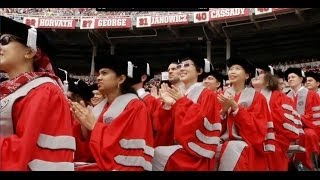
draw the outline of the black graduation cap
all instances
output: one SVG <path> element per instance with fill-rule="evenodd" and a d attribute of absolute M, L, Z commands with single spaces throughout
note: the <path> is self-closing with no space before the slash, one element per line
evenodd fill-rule
<path fill-rule="evenodd" d="M 12 19 L 2 16 L 0 16 L 0 34 L 9 34 L 18 37 L 17 41 L 18 41 L 23 44 L 32 48 L 39 48 L 44 52 L 50 57 L 55 54 L 54 53 L 54 49 L 53 43 L 51 43 L 48 37 L 42 32 L 30 27 L 31 26 L 16 21 Z"/>
<path fill-rule="evenodd" d="M 299 77 L 303 77 L 304 81 L 305 79 L 305 75 L 303 71 L 302 72 L 301 68 L 295 68 L 292 67 L 288 68 L 285 72 L 285 79 L 288 80 L 288 75 L 292 73 L 293 73 L 299 76 Z"/>
<path fill-rule="evenodd" d="M 204 70 L 205 63 L 204 58 L 204 56 L 202 56 L 200 51 L 196 49 L 192 48 L 186 48 L 184 49 L 180 52 L 179 59 L 180 64 L 182 61 L 189 60 L 189 59 L 193 61 L 196 67 L 201 68 Z"/>
<path fill-rule="evenodd" d="M 141 76 L 143 75 L 147 75 L 147 79 L 146 82 L 150 80 L 153 74 L 149 63 L 144 60 L 145 59 L 140 58 L 136 58 L 130 62 L 134 63 L 133 64 L 133 78 L 131 80 L 132 83 L 135 84 L 140 82 L 141 80 Z"/>
<path fill-rule="evenodd" d="M 0 34 L 10 34 L 15 36 L 21 38 L 21 42 L 27 45 L 28 33 L 28 31 L 31 27 L 25 24 L 21 23 L 18 22 L 12 19 L 2 16 L 0 16 Z"/>
<path fill-rule="evenodd" d="M 318 73 L 316 73 L 312 71 L 309 71 L 305 73 L 305 77 L 307 78 L 308 77 L 312 77 L 313 78 L 318 82 L 320 82 L 320 74 Z"/>
<path fill-rule="evenodd" d="M 274 75 L 274 70 L 272 66 L 270 66 L 262 64 L 257 64 L 256 67 L 257 68 L 264 70 L 265 72 L 269 72 Z"/>
<path fill-rule="evenodd" d="M 209 73 L 205 73 L 204 76 L 205 77 L 207 77 L 211 75 L 212 76 L 215 78 L 216 78 L 217 81 L 220 82 L 220 88 L 222 88 L 224 84 L 224 80 L 225 78 L 223 74 L 215 70 L 211 70 Z"/>
<path fill-rule="evenodd" d="M 252 62 L 247 59 L 240 57 L 230 57 L 227 61 L 227 65 L 230 69 L 231 66 L 236 64 L 242 66 L 246 73 L 248 73 L 250 75 L 249 79 L 250 79 L 255 76 L 255 67 Z"/>
<path fill-rule="evenodd" d="M 95 70 L 98 71 L 103 68 L 107 68 L 111 69 L 116 72 L 116 73 L 120 75 L 123 74 L 127 76 L 128 76 L 127 74 L 128 66 L 128 62 L 121 57 L 116 55 L 98 55 L 95 60 Z"/>

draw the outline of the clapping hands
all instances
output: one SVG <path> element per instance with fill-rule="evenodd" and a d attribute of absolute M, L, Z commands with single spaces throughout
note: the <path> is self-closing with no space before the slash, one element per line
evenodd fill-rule
<path fill-rule="evenodd" d="M 236 101 L 234 100 L 234 96 L 233 96 L 230 94 L 226 95 L 220 94 L 218 94 L 218 99 L 221 104 L 222 108 L 221 113 L 219 114 L 224 115 L 229 109 L 230 107 L 231 109 L 231 111 L 235 111 L 238 107 L 238 105 Z"/>
<path fill-rule="evenodd" d="M 184 95 L 181 90 L 173 85 L 172 84 L 171 89 L 166 83 L 162 83 L 164 84 L 161 84 L 160 93 L 160 97 L 163 102 L 168 105 L 172 105 L 178 100 L 184 96 Z"/>
<path fill-rule="evenodd" d="M 76 102 L 73 102 L 69 100 L 69 102 L 71 106 L 70 110 L 71 110 L 76 119 L 80 122 L 80 124 L 86 128 L 91 131 L 93 129 L 96 122 L 95 118 L 92 111 L 88 108 L 86 107 L 84 102 L 82 100 L 80 103 Z"/>

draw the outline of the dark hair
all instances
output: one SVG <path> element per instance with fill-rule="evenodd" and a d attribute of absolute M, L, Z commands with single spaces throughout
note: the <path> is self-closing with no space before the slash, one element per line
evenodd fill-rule
<path fill-rule="evenodd" d="M 71 101 L 78 102 L 79 104 L 81 100 L 82 101 L 85 103 L 85 106 L 91 105 L 91 104 L 90 100 L 89 100 L 85 98 L 79 94 L 77 93 L 71 92 L 71 97 L 69 97 Z"/>
<path fill-rule="evenodd" d="M 279 89 L 279 84 L 278 77 L 273 75 L 269 72 L 266 72 L 264 78 L 265 83 L 266 81 L 266 88 L 271 91 L 274 91 Z"/>
<path fill-rule="evenodd" d="M 171 61 L 173 62 L 170 62 L 168 66 L 172 65 L 170 64 L 174 64 L 178 65 L 179 63 L 175 61 Z"/>
<path fill-rule="evenodd" d="M 125 80 L 120 86 L 120 90 L 121 94 L 123 94 L 132 93 L 137 95 L 136 91 L 133 89 L 132 85 L 134 85 L 133 82 L 131 82 L 129 78 L 126 74 L 122 73 L 119 73 L 119 72 L 112 69 L 115 73 L 117 77 L 120 77 L 121 75 L 125 75 L 126 79 Z"/>
<path fill-rule="evenodd" d="M 240 66 L 244 69 L 245 73 L 249 75 L 249 78 L 245 81 L 245 85 L 250 85 L 251 79 L 254 77 L 255 73 L 255 67 L 254 63 L 246 58 L 241 57 L 237 56 L 233 56 L 228 59 L 227 60 L 227 65 L 229 68 L 234 65 L 236 64 Z"/>
<path fill-rule="evenodd" d="M 120 90 L 122 94 L 132 93 L 137 95 L 137 92 L 133 89 L 132 85 L 134 84 L 129 83 L 128 80 L 129 77 L 127 75 L 126 78 L 124 82 L 120 85 Z M 119 75 L 116 73 L 117 76 L 121 76 Z"/>
<path fill-rule="evenodd" d="M 122 94 L 131 93 L 137 94 L 133 88 L 131 87 L 133 84 L 132 79 L 131 81 L 127 74 L 127 61 L 123 58 L 119 56 L 113 55 L 101 55 L 96 57 L 95 69 L 98 71 L 103 68 L 107 68 L 112 69 L 115 73 L 117 77 L 122 76 L 120 75 L 125 75 L 126 77 L 125 81 L 120 85 L 120 90 Z"/>
<path fill-rule="evenodd" d="M 180 61 L 182 62 L 190 60 L 193 62 L 196 68 L 196 71 L 200 73 L 201 71 L 202 68 L 203 70 L 203 67 L 198 65 L 201 63 L 198 63 L 196 59 L 189 57 L 185 57 L 187 58 L 184 58 Z"/>

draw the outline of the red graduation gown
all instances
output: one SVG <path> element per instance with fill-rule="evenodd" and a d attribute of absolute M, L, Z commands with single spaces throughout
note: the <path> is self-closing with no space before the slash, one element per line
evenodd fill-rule
<path fill-rule="evenodd" d="M 67 163 L 69 167 L 73 166 L 73 156 L 75 148 L 74 138 L 72 136 L 72 115 L 70 111 L 70 107 L 67 100 L 58 86 L 51 83 L 45 83 L 33 89 L 25 96 L 15 101 L 12 111 L 14 134 L 7 137 L 0 137 L 0 170 L 14 170 L 25 171 L 30 170 L 28 164 L 32 161 L 37 170 L 38 165 L 44 167 L 44 165 L 49 165 L 48 167 L 42 170 L 48 171 L 53 170 L 58 170 L 53 167 L 56 162 L 63 162 Z M 54 142 L 60 142 L 62 141 L 67 142 L 66 146 L 54 146 Z"/>
<path fill-rule="evenodd" d="M 78 133 L 77 140 L 83 143 L 77 143 L 77 150 L 79 155 L 85 155 L 91 153 L 97 163 L 97 167 L 93 170 L 110 170 L 131 171 L 152 170 L 151 163 L 153 153 L 153 149 L 152 147 L 153 143 L 152 124 L 149 116 L 147 116 L 148 110 L 144 103 L 138 99 L 132 99 L 127 105 L 120 115 L 115 118 L 109 123 L 105 123 L 103 119 L 103 114 L 111 107 L 108 103 L 100 116 L 92 131 L 91 132 L 90 141 L 85 141 L 79 137 L 80 133 L 80 127 L 76 128 Z"/>

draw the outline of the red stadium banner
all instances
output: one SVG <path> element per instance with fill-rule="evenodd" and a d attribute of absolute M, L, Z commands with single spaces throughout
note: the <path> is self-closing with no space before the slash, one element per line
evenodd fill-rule
<path fill-rule="evenodd" d="M 80 29 L 93 29 L 95 28 L 94 23 L 95 25 L 95 19 L 93 18 L 82 18 L 80 21 Z"/>
<path fill-rule="evenodd" d="M 209 12 L 194 12 L 193 15 L 193 22 L 195 23 L 208 22 L 209 20 Z"/>
<path fill-rule="evenodd" d="M 101 18 L 95 19 L 94 26 L 95 29 L 104 29 L 121 28 L 131 28 L 132 26 L 132 19 L 128 17 L 123 18 L 121 17 L 110 17 L 108 18 Z"/>
<path fill-rule="evenodd" d="M 293 10 L 293 8 L 272 8 L 272 11 L 275 12 L 283 12 Z"/>
<path fill-rule="evenodd" d="M 46 28 L 63 29 L 75 29 L 76 25 L 76 20 L 74 19 L 65 19 L 47 18 L 39 18 L 38 27 L 39 28 Z"/>
<path fill-rule="evenodd" d="M 38 26 L 38 24 L 39 18 L 35 17 L 24 17 L 23 22 L 23 23 L 28 25 L 31 26 L 35 27 L 36 29 Z"/>
<path fill-rule="evenodd" d="M 293 9 L 291 8 L 255 8 L 254 11 L 255 15 L 261 15 L 270 13 L 274 12 L 275 13 L 279 13 L 289 11 Z"/>
<path fill-rule="evenodd" d="M 225 20 L 235 18 L 244 17 L 249 16 L 250 9 L 248 8 L 217 8 L 209 11 L 210 17 L 210 21 L 219 20 Z"/>
<path fill-rule="evenodd" d="M 160 26 L 173 25 L 177 25 L 188 24 L 188 14 L 177 14 L 175 15 L 171 15 L 153 16 L 145 16 L 137 17 L 137 20 L 136 27 L 149 27 Z"/>
<path fill-rule="evenodd" d="M 254 11 L 255 15 L 261 15 L 265 14 L 272 13 L 272 8 L 254 8 Z"/>

